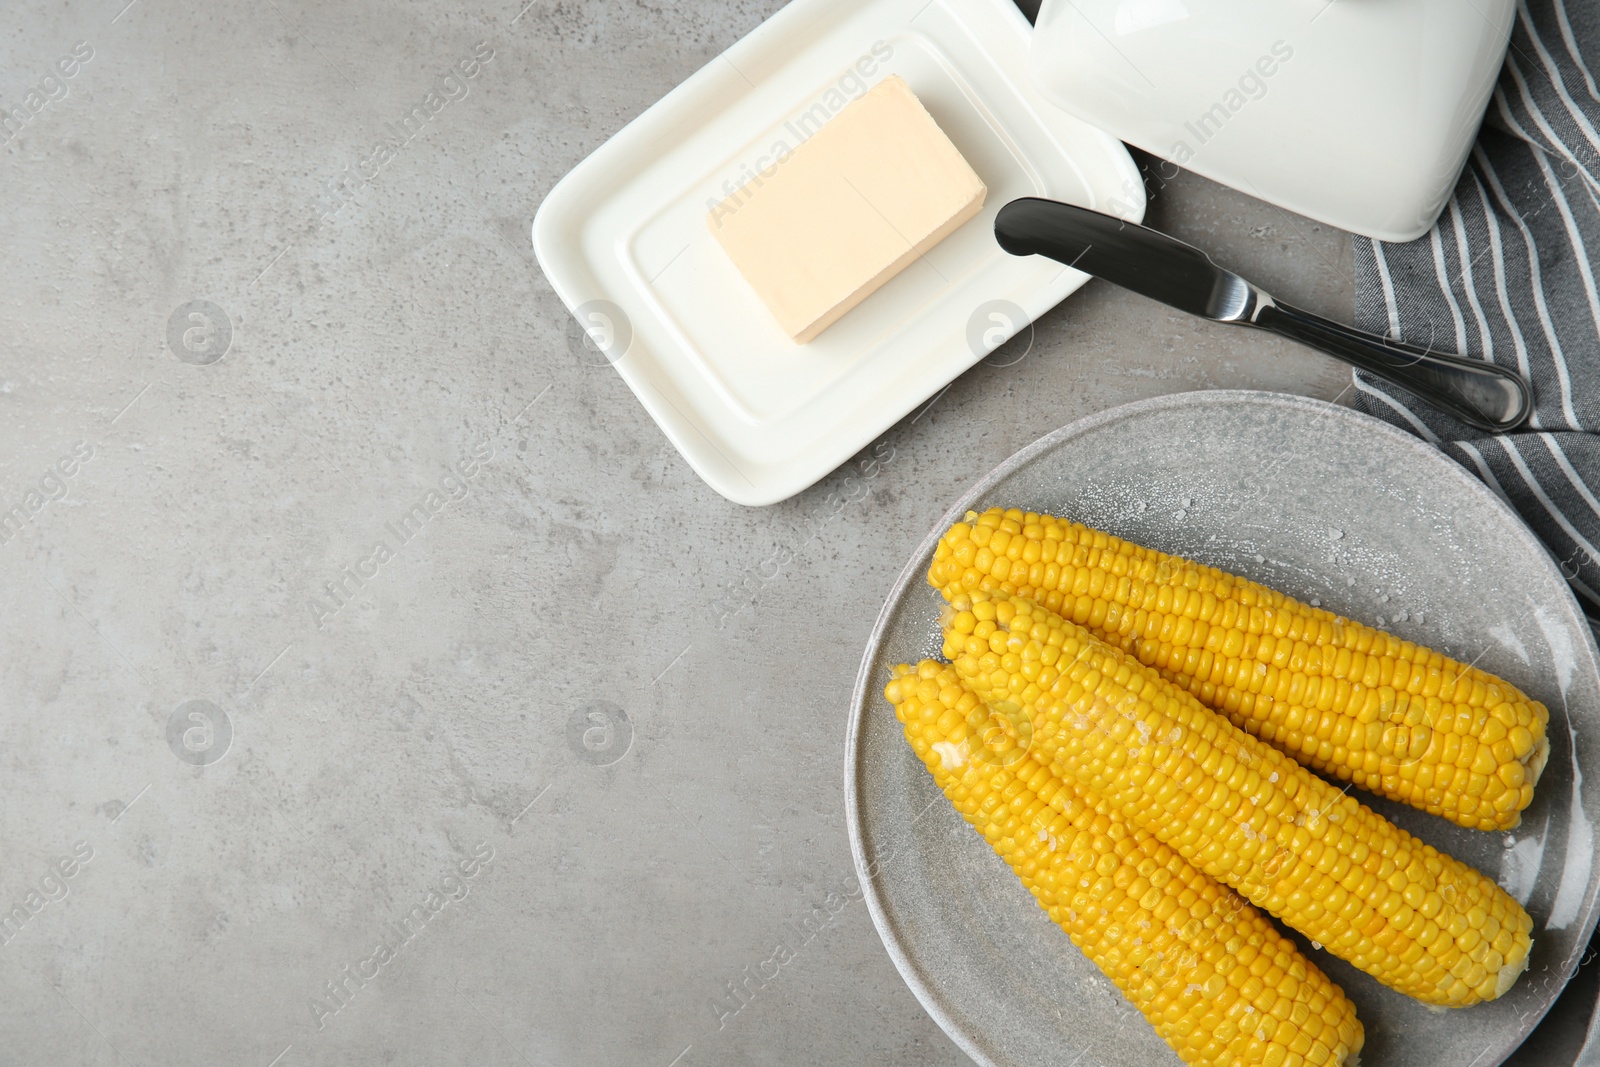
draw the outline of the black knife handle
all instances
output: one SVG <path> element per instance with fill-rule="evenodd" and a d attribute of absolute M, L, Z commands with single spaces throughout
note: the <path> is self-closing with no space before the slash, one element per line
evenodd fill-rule
<path fill-rule="evenodd" d="M 1495 433 L 1513 430 L 1527 419 L 1531 409 L 1530 389 L 1518 373 L 1485 361 L 1434 352 L 1402 342 L 1388 340 L 1332 321 L 1288 305 L 1267 300 L 1259 306 L 1249 324 L 1325 352 L 1400 387 L 1474 427 Z"/>

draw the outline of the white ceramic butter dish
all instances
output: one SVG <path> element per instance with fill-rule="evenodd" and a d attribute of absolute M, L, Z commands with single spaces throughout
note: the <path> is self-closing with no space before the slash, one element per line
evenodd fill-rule
<path fill-rule="evenodd" d="M 541 203 L 532 226 L 536 256 L 558 295 L 602 344 L 617 370 L 690 465 L 719 493 L 744 505 L 766 505 L 797 493 L 833 470 L 1009 337 L 1082 285 L 1087 276 L 1041 257 L 1016 258 L 1000 250 L 991 231 L 995 212 L 1014 197 L 1045 196 L 1141 219 L 1145 202 L 1142 179 L 1120 142 L 1047 102 L 1026 73 L 1030 25 L 1008 0 L 795 0 L 620 131 L 562 179 Z M 903 78 L 989 189 L 983 210 L 806 345 L 787 338 L 707 229 L 707 212 L 757 173 L 770 168 L 852 99 L 892 73 Z"/>

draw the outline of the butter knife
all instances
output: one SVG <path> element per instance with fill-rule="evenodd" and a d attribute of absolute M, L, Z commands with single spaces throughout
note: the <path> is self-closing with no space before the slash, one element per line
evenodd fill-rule
<path fill-rule="evenodd" d="M 1000 246 L 1013 255 L 1043 255 L 1176 308 L 1211 320 L 1263 329 L 1321 351 L 1402 388 L 1473 427 L 1492 432 L 1510 431 L 1525 422 L 1532 404 L 1528 383 L 1518 373 L 1482 360 L 1468 359 L 1363 332 L 1280 302 L 1239 275 L 1216 266 L 1204 251 L 1153 229 L 1092 210 L 1042 198 L 1020 198 L 1007 203 L 998 213 L 993 227 Z"/>

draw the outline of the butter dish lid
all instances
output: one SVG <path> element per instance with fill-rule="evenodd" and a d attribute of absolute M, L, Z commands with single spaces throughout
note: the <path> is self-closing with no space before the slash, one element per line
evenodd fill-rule
<path fill-rule="evenodd" d="M 1465 13 L 1459 0 L 1383 0 L 1379 3 L 1339 3 L 1332 0 L 1043 0 L 1030 46 L 1030 70 L 1040 92 L 1054 104 L 1119 138 L 1182 167 L 1292 211 L 1359 234 L 1390 241 L 1414 240 L 1437 219 L 1463 167 L 1505 55 L 1515 12 L 1513 0 L 1476 0 Z"/>

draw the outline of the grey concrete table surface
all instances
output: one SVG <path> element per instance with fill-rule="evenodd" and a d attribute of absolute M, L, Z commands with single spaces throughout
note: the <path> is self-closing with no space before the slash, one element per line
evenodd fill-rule
<path fill-rule="evenodd" d="M 528 247 L 532 211 L 562 174 L 658 97 L 776 10 L 774 2 L 316 5 L 297 0 L 211 8 L 151 0 L 27 4 L 0 15 L 0 192 L 0 513 L 0 1064 L 172 1065 L 958 1063 L 964 1058 L 921 1011 L 889 963 L 860 901 L 846 843 L 841 776 L 845 708 L 862 645 L 891 579 L 949 499 L 1024 443 L 1083 414 L 1156 393 L 1252 386 L 1338 399 L 1350 377 L 1332 361 L 1263 336 L 1209 326 L 1095 283 L 884 435 L 860 460 L 787 503 L 754 511 L 725 502 L 697 480 L 610 369 L 587 362 Z M 1150 217 L 1306 307 L 1348 319 L 1351 297 L 1347 236 L 1183 175 L 1157 188 Z"/>

